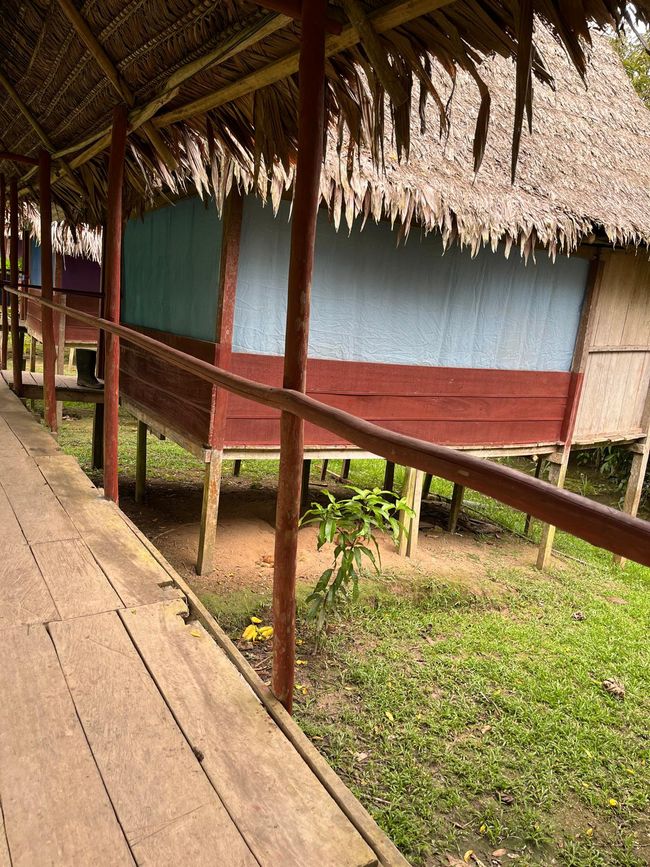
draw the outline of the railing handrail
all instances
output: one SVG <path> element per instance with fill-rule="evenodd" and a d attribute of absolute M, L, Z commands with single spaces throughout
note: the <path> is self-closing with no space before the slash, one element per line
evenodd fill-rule
<path fill-rule="evenodd" d="M 605 549 L 650 567 L 650 523 L 585 498 L 500 464 L 493 463 L 446 446 L 437 445 L 389 430 L 322 403 L 301 392 L 267 385 L 245 378 L 190 355 L 125 326 L 35 297 L 38 303 L 122 338 L 155 356 L 230 392 L 264 405 L 288 412 L 340 436 L 363 449 L 393 462 L 421 470 L 473 489 Z M 28 293 L 8 285 L 7 290 L 19 296 L 29 297 Z"/>
<path fill-rule="evenodd" d="M 101 299 L 104 293 L 100 290 L 95 291 L 91 290 L 58 287 L 54 286 L 52 291 L 56 293 L 70 295 L 77 295 Z M 42 290 L 42 284 L 28 283 L 29 284 L 22 283 L 19 285 L 25 286 L 29 289 L 33 289 Z M 10 279 L 0 280 L 0 285 L 10 289 L 12 284 Z M 38 296 L 30 295 L 34 300 L 38 300 Z M 20 276 L 25 272 L 19 272 Z"/>

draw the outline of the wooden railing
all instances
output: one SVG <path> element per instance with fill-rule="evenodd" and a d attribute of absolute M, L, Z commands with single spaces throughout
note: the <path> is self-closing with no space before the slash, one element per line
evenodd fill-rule
<path fill-rule="evenodd" d="M 494 463 L 445 447 L 394 432 L 322 403 L 298 391 L 268 386 L 233 374 L 122 325 L 35 297 L 41 304 L 120 338 L 185 371 L 242 397 L 292 414 L 332 432 L 363 449 L 395 463 L 412 467 L 473 489 L 609 551 L 650 567 L 650 523 L 559 488 L 503 465 Z M 19 296 L 28 294 L 8 286 L 6 290 Z"/>

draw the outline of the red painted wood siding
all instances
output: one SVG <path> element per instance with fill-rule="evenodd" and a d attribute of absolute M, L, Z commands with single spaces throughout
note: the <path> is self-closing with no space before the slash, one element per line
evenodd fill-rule
<path fill-rule="evenodd" d="M 571 373 L 426 367 L 318 360 L 308 361 L 307 385 L 310 396 L 392 430 L 442 444 L 474 446 L 510 445 L 561 441 L 567 417 L 572 378 Z M 199 445 L 212 443 L 211 410 L 214 393 L 210 385 L 144 353 L 122 341 L 120 392 Z M 229 446 L 277 446 L 279 442 L 279 412 L 231 394 L 228 405 L 225 444 Z M 282 381 L 282 358 L 233 352 L 231 364 L 232 372 L 266 384 L 280 386 Z M 135 329 L 211 363 L 218 363 L 219 348 L 217 344 L 142 328 Z M 304 439 L 309 446 L 339 445 L 343 440 L 307 422 Z"/>
<path fill-rule="evenodd" d="M 98 334 L 97 330 L 67 316 L 66 321 L 66 344 L 86 344 L 93 345 L 97 344 Z M 97 316 L 100 314 L 100 300 L 92 297 L 68 294 L 66 298 L 66 306 L 79 311 Z M 42 324 L 41 307 L 37 302 L 28 300 L 26 320 L 28 332 L 35 337 L 38 341 L 42 342 Z M 58 314 L 54 312 L 55 328 L 55 335 L 58 335 Z M 40 289 L 31 289 L 29 293 L 40 297 Z M 58 300 L 55 292 L 55 300 Z"/>
<path fill-rule="evenodd" d="M 427 367 L 318 360 L 308 361 L 307 390 L 315 398 L 392 430 L 442 444 L 457 445 L 508 445 L 520 443 L 553 442 L 561 439 L 571 381 L 571 373 Z M 276 445 L 279 441 L 279 416 L 276 411 L 230 395 L 225 444 L 232 446 L 255 445 Z M 233 353 L 232 372 L 271 385 L 280 385 L 282 380 L 282 359 L 278 357 Z M 306 423 L 305 442 L 310 445 L 341 444 L 341 440 L 328 432 Z"/>

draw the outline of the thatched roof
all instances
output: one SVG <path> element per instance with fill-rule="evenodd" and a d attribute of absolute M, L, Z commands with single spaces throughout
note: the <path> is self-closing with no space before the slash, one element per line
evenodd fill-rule
<path fill-rule="evenodd" d="M 3 0 L 3 25 L 0 36 L 0 148 L 33 155 L 43 145 L 58 158 L 54 197 L 72 223 L 101 221 L 105 206 L 107 133 L 114 105 L 125 101 L 130 107 L 130 133 L 126 185 L 127 206 L 142 207 L 161 192 L 182 193 L 188 183 L 213 184 L 219 196 L 229 181 L 220 174 L 231 158 L 266 172 L 278 159 L 288 172 L 295 158 L 299 24 L 286 16 L 260 8 L 278 3 L 247 0 L 83 0 Z M 354 143 L 363 142 L 378 162 L 389 116 L 393 117 L 394 151 L 405 157 L 411 144 L 409 119 L 412 91 L 435 106 L 438 123 L 446 124 L 445 96 L 440 83 L 464 69 L 477 84 L 471 101 L 478 121 L 472 133 L 474 163 L 480 163 L 486 141 L 490 95 L 479 64 L 490 53 L 517 58 L 518 68 L 512 140 L 516 157 L 523 117 L 530 102 L 532 77 L 548 82 L 553 77 L 532 36 L 534 12 L 540 14 L 570 54 L 572 64 L 583 74 L 590 21 L 600 26 L 620 24 L 626 5 L 615 0 L 427 0 L 361 0 L 398 85 L 391 94 L 390 111 L 385 112 L 385 72 L 370 57 L 370 48 L 346 18 L 350 0 L 335 0 L 330 5 L 331 30 L 342 29 L 328 37 L 327 112 L 330 123 Z M 33 172 L 21 173 L 22 196 L 35 197 Z M 637 0 L 635 7 L 642 20 L 650 20 L 650 0 Z M 9 175 L 15 169 L 5 162 L 0 168 Z"/>

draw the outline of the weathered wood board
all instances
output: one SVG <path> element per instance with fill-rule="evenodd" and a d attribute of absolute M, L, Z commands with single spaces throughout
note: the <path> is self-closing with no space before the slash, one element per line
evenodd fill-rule
<path fill-rule="evenodd" d="M 202 766 L 261 865 L 299 864 L 303 867 L 359 867 L 376 864 L 376 857 L 289 742 L 279 730 L 223 653 L 199 623 L 186 624 L 182 616 L 186 611 L 185 606 L 176 602 L 120 611 L 120 616 L 189 742 L 203 755 Z"/>
<path fill-rule="evenodd" d="M 39 626 L 0 629 L 0 695 L 11 698 L 0 702 L 0 794 L 12 867 L 51 867 L 58 864 L 67 867 L 120 867 L 134 863 L 80 725 L 53 646 L 45 627 Z"/>
<path fill-rule="evenodd" d="M 257 864 L 201 768 L 200 764 L 155 687 L 117 614 L 108 613 L 55 624 L 51 628 L 56 649 L 80 719 L 122 827 L 138 863 L 150 863 L 158 866 L 184 864 L 203 865 L 224 863 L 236 867 L 252 867 Z"/>
<path fill-rule="evenodd" d="M 9 549 L 5 548 L 0 554 L 0 628 L 21 624 L 45 623 L 60 618 L 57 608 L 30 549 L 25 543 Z"/>

